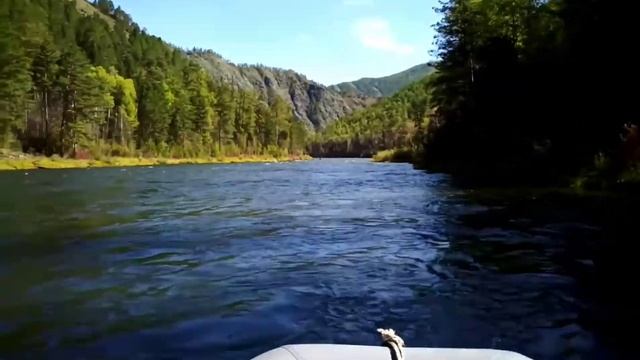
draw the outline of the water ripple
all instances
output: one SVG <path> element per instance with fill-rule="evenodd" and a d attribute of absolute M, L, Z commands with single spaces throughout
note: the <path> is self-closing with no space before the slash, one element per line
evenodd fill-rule
<path fill-rule="evenodd" d="M 220 166 L 192 166 L 49 172 L 34 172 L 27 185 L 22 177 L 2 173 L 0 187 L 14 189 L 0 200 L 0 357 L 146 358 L 173 357 L 244 359 L 281 344 L 293 342 L 336 342 L 378 344 L 373 330 L 380 326 L 396 327 L 411 346 L 495 347 L 520 351 L 534 357 L 554 359 L 577 357 L 587 359 L 609 354 L 585 319 L 592 305 L 581 289 L 581 278 L 571 271 L 593 274 L 594 261 L 588 252 L 571 259 L 563 238 L 582 239 L 598 236 L 598 227 L 567 221 L 540 221 L 528 214 L 511 218 L 504 214 L 505 205 L 481 205 L 469 200 L 467 192 L 452 187 L 446 177 L 417 171 L 404 164 L 375 164 L 361 160 L 326 160 L 288 164 Z"/>

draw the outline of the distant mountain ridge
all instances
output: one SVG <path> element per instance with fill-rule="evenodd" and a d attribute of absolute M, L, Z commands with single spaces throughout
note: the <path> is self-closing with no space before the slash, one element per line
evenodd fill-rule
<path fill-rule="evenodd" d="M 244 90 L 254 89 L 266 99 L 270 99 L 275 95 L 280 96 L 292 107 L 295 116 L 309 127 L 317 130 L 322 129 L 331 122 L 348 115 L 356 110 L 364 108 L 376 102 L 376 99 L 358 94 L 345 94 L 310 80 L 303 75 L 292 70 L 287 70 L 258 65 L 237 65 L 232 63 L 213 51 L 205 50 L 194 50 L 187 52 L 189 56 L 209 72 L 211 76 L 226 83 Z"/>
<path fill-rule="evenodd" d="M 354 95 L 377 98 L 390 97 L 409 85 L 424 78 L 434 72 L 434 68 L 428 64 L 424 63 L 413 67 L 402 72 L 384 77 L 376 78 L 364 78 L 351 82 L 345 82 L 328 87 L 344 95 Z"/>
<path fill-rule="evenodd" d="M 204 68 L 216 79 L 232 85 L 244 90 L 254 90 L 261 94 L 266 99 L 271 99 L 275 94 L 284 99 L 292 108 L 296 117 L 302 121 L 309 127 L 317 130 L 322 129 L 335 120 L 349 115 L 357 110 L 362 109 L 374 104 L 381 98 L 391 96 L 413 83 L 422 79 L 435 70 L 427 64 L 418 65 L 400 73 L 380 78 L 367 78 L 328 87 L 308 79 L 303 75 L 292 70 L 288 70 L 259 65 L 234 64 L 213 51 L 195 49 L 186 53 Z"/>

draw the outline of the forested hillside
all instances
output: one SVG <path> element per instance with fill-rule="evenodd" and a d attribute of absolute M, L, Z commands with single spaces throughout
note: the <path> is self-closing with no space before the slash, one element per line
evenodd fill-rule
<path fill-rule="evenodd" d="M 99 0 L 93 5 L 80 0 L 5 0 L 0 3 L 0 148 L 20 148 L 30 152 L 86 157 L 103 155 L 140 155 L 174 157 L 188 157 L 222 155 L 300 152 L 305 149 L 306 127 L 294 118 L 292 110 L 282 98 L 274 96 L 267 99 L 255 91 L 237 88 L 214 79 L 182 50 L 168 45 L 159 38 L 146 33 L 123 11 L 108 0 Z"/>
<path fill-rule="evenodd" d="M 428 64 L 420 64 L 399 73 L 379 78 L 364 78 L 351 82 L 344 82 L 336 85 L 332 85 L 330 88 L 338 91 L 343 94 L 353 94 L 370 97 L 379 98 L 392 96 L 404 88 L 413 83 L 422 79 L 433 72 L 434 68 Z"/>
<path fill-rule="evenodd" d="M 587 182 L 592 180 L 618 184 L 639 179 L 640 144 L 638 131 L 639 113 L 636 103 L 638 75 L 632 54 L 634 13 L 630 2 L 602 0 L 448 0 L 442 2 L 440 13 L 444 16 L 438 25 L 436 73 L 424 84 L 424 91 L 416 95 L 399 96 L 370 109 L 345 118 L 328 128 L 319 141 L 327 150 L 358 148 L 356 153 L 369 153 L 373 150 L 411 145 L 418 156 L 429 169 L 457 174 L 464 178 L 503 183 L 528 182 L 559 182 L 578 177 Z M 421 142 L 407 140 L 412 132 L 417 132 Z"/>
<path fill-rule="evenodd" d="M 378 103 L 369 108 L 355 112 L 351 115 L 340 119 L 332 123 L 321 133 L 316 136 L 311 146 L 311 153 L 318 156 L 344 156 L 369 157 L 382 150 L 402 148 L 415 149 L 422 144 L 422 137 L 428 124 L 430 77 L 414 83 L 393 96 Z"/>

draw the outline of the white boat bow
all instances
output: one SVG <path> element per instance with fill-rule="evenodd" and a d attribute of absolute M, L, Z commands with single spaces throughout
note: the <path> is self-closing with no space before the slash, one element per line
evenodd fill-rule
<path fill-rule="evenodd" d="M 381 346 L 338 345 L 324 344 L 302 344 L 300 345 L 288 345 L 277 348 L 254 358 L 253 360 L 390 360 L 389 348 Z M 406 360 L 531 360 L 530 358 L 514 352 L 500 350 L 484 349 L 420 348 L 404 348 Z"/>

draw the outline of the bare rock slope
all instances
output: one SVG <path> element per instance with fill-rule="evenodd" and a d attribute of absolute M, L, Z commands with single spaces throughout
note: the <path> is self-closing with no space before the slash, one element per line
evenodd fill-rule
<path fill-rule="evenodd" d="M 245 90 L 253 89 L 268 99 L 274 96 L 279 96 L 289 103 L 294 111 L 294 115 L 310 127 L 316 130 L 322 129 L 330 122 L 374 103 L 376 99 L 360 94 L 345 94 L 310 80 L 303 75 L 290 70 L 286 70 L 258 65 L 236 65 L 226 60 L 216 53 L 209 51 L 193 51 L 188 54 L 208 71 L 215 78 Z"/>

